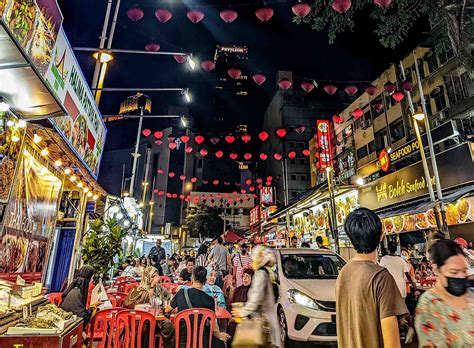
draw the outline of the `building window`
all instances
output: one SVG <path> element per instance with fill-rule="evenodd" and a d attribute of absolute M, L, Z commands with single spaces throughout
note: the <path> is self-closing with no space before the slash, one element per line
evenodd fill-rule
<path fill-rule="evenodd" d="M 303 142 L 299 142 L 298 145 L 299 150 L 300 149 L 304 149 L 305 147 L 305 143 Z"/>
<path fill-rule="evenodd" d="M 297 180 L 297 175 L 293 174 L 291 174 L 290 179 L 290 180 L 295 181 Z"/>
<path fill-rule="evenodd" d="M 430 75 L 434 73 L 438 68 L 438 63 L 436 53 L 435 55 L 432 51 L 431 53 L 427 58 L 427 62 L 429 73 Z"/>
<path fill-rule="evenodd" d="M 304 158 L 300 158 L 299 160 L 299 164 L 302 165 L 306 165 L 306 159 Z"/>
<path fill-rule="evenodd" d="M 291 164 L 295 165 L 296 163 L 296 159 L 292 158 L 294 159 L 290 159 L 290 164 Z"/>
<path fill-rule="evenodd" d="M 420 59 L 416 61 L 418 62 L 417 63 L 420 76 L 420 77 L 422 81 L 425 77 L 424 65 L 424 61 Z"/>
<path fill-rule="evenodd" d="M 198 159 L 197 162 L 197 168 L 200 169 L 203 167 L 203 161 L 202 159 Z"/>
<path fill-rule="evenodd" d="M 306 175 L 301 175 L 300 180 L 302 181 L 306 181 L 307 180 Z"/>
<path fill-rule="evenodd" d="M 294 148 L 295 146 L 295 142 L 291 141 L 289 143 L 290 148 Z"/>
<path fill-rule="evenodd" d="M 392 142 L 395 142 L 405 137 L 405 133 L 404 129 L 403 120 L 404 119 L 400 118 L 395 121 L 391 123 L 389 127 L 390 129 L 391 138 Z"/>
<path fill-rule="evenodd" d="M 377 152 L 378 152 L 387 147 L 388 145 L 387 129 L 385 128 L 384 128 L 379 131 L 375 133 L 375 148 Z"/>
<path fill-rule="evenodd" d="M 448 38 L 443 38 L 445 39 L 440 40 L 436 46 L 436 52 L 438 56 L 441 65 L 445 64 L 448 61 L 453 57 L 454 57 L 454 53 L 453 48 Z"/>
<path fill-rule="evenodd" d="M 453 76 L 445 77 L 445 82 L 446 90 L 448 98 L 450 105 L 454 105 L 458 102 L 467 98 L 467 92 L 464 86 L 463 79 L 464 74 L 460 76 Z"/>
<path fill-rule="evenodd" d="M 296 129 L 295 128 L 294 126 L 290 126 L 288 130 L 290 131 L 288 132 L 292 132 Z"/>
<path fill-rule="evenodd" d="M 444 86 L 440 85 L 442 86 L 437 87 L 431 94 L 431 96 L 434 100 L 436 108 L 436 112 L 439 112 L 443 110 L 447 107 L 446 98 L 444 92 Z"/>
<path fill-rule="evenodd" d="M 359 160 L 367 156 L 368 155 L 367 150 L 367 146 L 365 145 L 361 147 L 362 148 L 357 149 L 357 157 Z"/>
<path fill-rule="evenodd" d="M 298 196 L 299 193 L 296 191 L 292 191 L 292 193 L 291 194 L 293 198 Z"/>
<path fill-rule="evenodd" d="M 389 93 L 384 93 L 385 102 L 385 106 L 386 110 L 390 109 L 392 106 L 392 99 L 391 95 L 387 94 Z"/>
<path fill-rule="evenodd" d="M 368 145 L 368 153 L 370 154 L 376 151 L 375 142 L 376 141 L 371 141 Z"/>

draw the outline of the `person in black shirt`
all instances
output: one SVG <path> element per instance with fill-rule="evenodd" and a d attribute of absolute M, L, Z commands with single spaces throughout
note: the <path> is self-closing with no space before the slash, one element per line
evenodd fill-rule
<path fill-rule="evenodd" d="M 180 273 L 179 279 L 178 282 L 180 284 L 185 284 L 192 281 L 192 275 L 194 264 L 194 260 L 193 258 L 189 258 L 186 262 L 186 268 L 183 269 Z"/>
<path fill-rule="evenodd" d="M 327 250 L 329 249 L 325 246 L 324 246 L 323 242 L 323 238 L 321 236 L 317 236 L 316 238 L 316 242 L 318 247 L 318 249 L 323 249 Z"/>
<path fill-rule="evenodd" d="M 170 304 L 166 309 L 166 312 L 170 312 L 175 309 L 179 312 L 187 309 L 196 308 L 206 308 L 215 311 L 215 303 L 214 299 L 202 290 L 206 282 L 207 273 L 206 268 L 202 266 L 194 267 L 192 274 L 192 287 L 184 289 L 185 288 L 180 289 L 173 298 Z M 212 347 L 225 347 L 224 341 L 228 340 L 230 336 L 227 333 L 219 331 L 217 320 L 214 326 L 212 341 Z M 179 347 L 186 347 L 186 325 L 184 321 L 179 322 L 180 328 L 180 337 L 178 338 L 180 342 Z M 208 347 L 209 337 L 209 330 L 204 332 L 203 339 L 203 347 Z M 179 323 L 175 323 L 176 326 Z"/>
<path fill-rule="evenodd" d="M 153 266 L 157 269 L 160 276 L 164 275 L 163 274 L 163 271 L 161 265 L 161 261 L 166 258 L 166 252 L 164 248 L 162 246 L 162 241 L 159 239 L 157 239 L 156 244 L 156 246 L 152 247 L 150 251 L 148 256 Z"/>

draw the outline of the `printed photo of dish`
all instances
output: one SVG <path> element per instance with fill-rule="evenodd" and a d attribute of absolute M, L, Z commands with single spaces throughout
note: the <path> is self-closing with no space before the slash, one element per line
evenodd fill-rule
<path fill-rule="evenodd" d="M 384 227 L 385 229 L 385 233 L 389 234 L 393 232 L 394 226 L 392 219 L 393 218 L 387 218 L 383 220 Z"/>
<path fill-rule="evenodd" d="M 398 233 L 402 231 L 403 231 L 404 225 L 404 216 L 402 215 L 398 215 L 393 217 L 394 232 Z"/>
<path fill-rule="evenodd" d="M 431 227 L 435 227 L 437 226 L 436 222 L 436 218 L 435 214 L 434 209 L 429 209 L 426 214 L 427 219 L 430 226 Z"/>
<path fill-rule="evenodd" d="M 85 155 L 87 140 L 87 124 L 86 119 L 83 115 L 79 115 L 76 119 L 73 126 L 73 136 L 74 134 L 72 141 L 74 147 L 82 156 L 86 156 Z"/>
<path fill-rule="evenodd" d="M 415 215 L 406 215 L 404 221 L 404 230 L 407 231 L 412 231 L 416 229 L 416 219 Z"/>
<path fill-rule="evenodd" d="M 459 214 L 459 221 L 462 222 L 466 222 L 466 219 L 467 221 L 470 210 L 470 204 L 467 198 L 460 198 L 456 203 L 456 207 Z"/>
<path fill-rule="evenodd" d="M 417 214 L 416 215 L 416 227 L 420 229 L 425 229 L 429 227 L 429 223 L 428 222 L 425 213 L 419 213 Z"/>
<path fill-rule="evenodd" d="M 446 208 L 446 220 L 448 225 L 454 225 L 459 223 L 460 217 L 457 207 L 453 204 L 449 204 Z"/>

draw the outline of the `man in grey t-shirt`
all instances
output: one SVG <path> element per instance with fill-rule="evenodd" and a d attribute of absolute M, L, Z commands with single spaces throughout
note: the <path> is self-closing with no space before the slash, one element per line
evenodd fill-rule
<path fill-rule="evenodd" d="M 217 265 L 218 274 L 217 279 L 215 284 L 222 288 L 223 283 L 223 279 L 229 272 L 230 256 L 229 252 L 227 248 L 223 246 L 223 241 L 222 237 L 217 237 L 217 244 L 211 251 L 209 255 L 209 261 Z"/>

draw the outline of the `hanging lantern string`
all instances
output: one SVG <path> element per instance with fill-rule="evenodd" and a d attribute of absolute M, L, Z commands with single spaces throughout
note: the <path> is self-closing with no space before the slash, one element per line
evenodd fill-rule
<path fill-rule="evenodd" d="M 232 8 L 253 7 L 266 6 L 277 5 L 282 5 L 295 2 L 295 0 L 271 0 L 269 1 L 264 1 L 260 3 L 253 1 L 244 3 L 232 4 Z M 229 5 L 225 4 L 213 5 L 211 4 L 205 5 L 187 6 L 184 1 L 182 4 L 178 3 L 173 3 L 171 6 L 176 7 L 181 5 L 187 9 L 197 9 L 214 8 L 218 9 L 219 8 L 229 8 Z M 140 7 L 149 8 L 156 8 L 156 3 L 146 4 Z M 162 6 L 170 6 L 169 3 L 167 4 Z"/>

